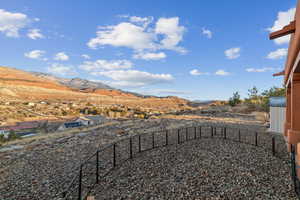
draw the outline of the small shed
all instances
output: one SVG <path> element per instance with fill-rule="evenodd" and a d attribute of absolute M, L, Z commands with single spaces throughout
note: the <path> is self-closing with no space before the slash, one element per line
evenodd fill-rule
<path fill-rule="evenodd" d="M 94 125 L 94 122 L 90 119 L 82 116 L 80 117 L 76 120 L 76 122 L 80 122 L 81 124 L 85 126 L 89 126 Z"/>
<path fill-rule="evenodd" d="M 10 132 L 8 130 L 4 129 L 0 129 L 0 135 L 3 135 L 4 138 L 8 138 L 8 136 Z"/>
<path fill-rule="evenodd" d="M 91 115 L 90 116 L 86 116 L 84 117 L 92 121 L 92 125 L 97 125 L 102 124 L 107 121 L 106 117 L 99 115 L 93 115 L 95 116 Z"/>
<path fill-rule="evenodd" d="M 73 120 L 74 121 L 63 122 L 65 123 L 61 124 L 57 130 L 60 131 L 61 131 L 71 128 L 75 128 L 83 126 L 82 122 L 81 121 Z"/>
<path fill-rule="evenodd" d="M 272 132 L 279 133 L 283 133 L 284 131 L 284 125 L 286 113 L 286 98 L 284 97 L 270 97 L 270 131 Z"/>

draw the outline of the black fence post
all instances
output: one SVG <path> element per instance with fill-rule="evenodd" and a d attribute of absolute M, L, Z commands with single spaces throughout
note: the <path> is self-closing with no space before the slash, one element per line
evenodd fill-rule
<path fill-rule="evenodd" d="M 177 133 L 178 144 L 180 144 L 180 128 L 179 130 L 178 128 Z"/>
<path fill-rule="evenodd" d="M 202 136 L 202 127 L 200 125 L 199 130 L 200 139 Z"/>
<path fill-rule="evenodd" d="M 156 148 L 155 147 L 154 133 L 152 133 L 152 149 Z"/>
<path fill-rule="evenodd" d="M 113 167 L 116 167 L 116 144 L 113 144 Z"/>
<path fill-rule="evenodd" d="M 297 179 L 296 166 L 295 151 L 295 147 L 291 144 L 290 148 L 291 146 L 291 174 L 294 185 L 294 190 L 297 195 L 299 193 L 297 185 Z"/>
<path fill-rule="evenodd" d="M 258 146 L 258 134 L 259 133 L 255 132 L 255 146 Z"/>
<path fill-rule="evenodd" d="M 211 136 L 213 139 L 213 135 L 214 131 L 213 127 L 211 127 Z"/>
<path fill-rule="evenodd" d="M 166 146 L 168 146 L 168 131 L 167 129 L 165 134 L 167 135 L 165 135 L 166 139 L 165 137 L 166 141 Z"/>
<path fill-rule="evenodd" d="M 241 133 L 239 128 L 238 135 L 238 141 L 241 142 Z"/>
<path fill-rule="evenodd" d="M 188 128 L 186 128 L 186 141 L 188 141 Z"/>
<path fill-rule="evenodd" d="M 197 139 L 197 127 L 194 127 L 194 139 Z"/>
<path fill-rule="evenodd" d="M 132 148 L 132 137 L 129 138 L 130 148 L 130 159 L 134 158 L 133 157 Z"/>
<path fill-rule="evenodd" d="M 274 151 L 276 151 L 275 148 L 275 137 L 272 137 L 272 152 L 274 157 L 276 152 Z"/>
<path fill-rule="evenodd" d="M 141 151 L 141 135 L 139 135 L 138 140 L 139 140 L 139 144 L 138 148 L 139 154 Z"/>
<path fill-rule="evenodd" d="M 227 129 L 228 128 L 224 127 L 224 139 L 228 138 L 227 137 Z"/>
<path fill-rule="evenodd" d="M 79 176 L 79 180 L 78 185 L 79 183 L 78 188 L 78 200 L 81 200 L 82 190 L 81 191 L 82 181 L 82 164 L 80 167 Z"/>
<path fill-rule="evenodd" d="M 217 133 L 217 127 L 215 127 L 214 130 L 214 134 L 216 137 Z"/>
<path fill-rule="evenodd" d="M 99 150 L 97 150 L 96 157 L 96 182 L 98 185 L 99 181 Z"/>

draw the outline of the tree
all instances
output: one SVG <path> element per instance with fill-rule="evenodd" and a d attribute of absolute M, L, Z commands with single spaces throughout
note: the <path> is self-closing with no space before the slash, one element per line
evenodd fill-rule
<path fill-rule="evenodd" d="M 248 90 L 248 93 L 249 99 L 257 100 L 259 95 L 258 92 L 259 94 L 259 92 L 256 86 L 254 86 L 254 87 Z"/>
<path fill-rule="evenodd" d="M 235 106 L 240 103 L 241 103 L 240 96 L 241 95 L 237 92 L 235 92 L 231 98 L 230 96 L 229 103 L 230 106 Z"/>
<path fill-rule="evenodd" d="M 262 107 L 265 111 L 269 111 L 269 107 L 270 97 L 276 97 L 285 96 L 285 90 L 286 92 L 285 88 L 284 88 L 273 87 L 268 90 L 266 90 L 261 94 L 262 98 Z"/>
<path fill-rule="evenodd" d="M 285 88 L 271 87 L 273 88 L 268 89 L 270 90 L 264 90 L 266 91 L 262 92 L 262 96 L 267 97 L 272 97 L 285 96 Z"/>

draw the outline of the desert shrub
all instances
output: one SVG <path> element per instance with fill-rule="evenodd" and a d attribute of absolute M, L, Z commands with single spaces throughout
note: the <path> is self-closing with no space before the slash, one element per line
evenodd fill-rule
<path fill-rule="evenodd" d="M 262 96 L 262 104 L 261 102 L 262 109 L 263 109 L 268 112 L 269 111 L 269 107 L 270 97 L 276 97 L 285 96 L 285 88 L 272 87 L 272 88 L 268 89 L 270 90 L 266 90 L 261 94 Z"/>
<path fill-rule="evenodd" d="M 245 98 L 244 103 L 245 104 L 248 106 L 249 111 L 256 111 L 269 112 L 269 107 L 270 97 L 286 96 L 285 95 L 285 88 L 271 87 L 271 88 L 260 93 L 256 86 L 248 90 L 248 98 Z"/>
<path fill-rule="evenodd" d="M 0 134 L 0 144 L 5 142 L 6 140 L 3 134 Z"/>
<path fill-rule="evenodd" d="M 17 135 L 14 131 L 10 131 L 10 134 L 9 132 L 7 140 L 10 141 L 15 140 L 20 138 L 21 137 Z"/>
<path fill-rule="evenodd" d="M 241 103 L 240 94 L 237 92 L 233 93 L 233 94 L 232 98 L 231 96 L 228 102 L 231 107 L 232 105 L 232 107 L 237 105 Z"/>
<path fill-rule="evenodd" d="M 63 116 L 67 116 L 69 114 L 64 110 L 61 111 Z"/>
<path fill-rule="evenodd" d="M 6 142 L 15 140 L 20 138 L 21 137 L 14 132 L 15 131 L 10 131 L 7 137 L 6 137 L 2 134 L 0 134 L 0 143 L 4 143 Z"/>

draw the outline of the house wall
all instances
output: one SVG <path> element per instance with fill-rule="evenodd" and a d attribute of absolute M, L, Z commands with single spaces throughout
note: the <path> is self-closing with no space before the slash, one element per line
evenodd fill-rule
<path fill-rule="evenodd" d="M 270 131 L 273 132 L 280 133 L 284 133 L 284 128 L 286 113 L 286 108 L 284 107 L 270 107 Z"/>
<path fill-rule="evenodd" d="M 9 133 L 9 131 L 4 130 L 0 130 L 0 135 L 3 135 L 6 139 L 8 137 Z"/>
<path fill-rule="evenodd" d="M 59 126 L 57 130 L 59 131 L 63 131 L 67 129 L 66 128 L 64 124 L 63 124 Z"/>
<path fill-rule="evenodd" d="M 92 121 L 83 120 L 81 119 L 77 119 L 76 122 L 80 122 L 82 125 L 87 126 L 93 125 L 92 122 Z"/>

